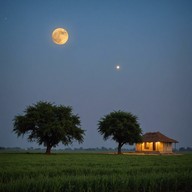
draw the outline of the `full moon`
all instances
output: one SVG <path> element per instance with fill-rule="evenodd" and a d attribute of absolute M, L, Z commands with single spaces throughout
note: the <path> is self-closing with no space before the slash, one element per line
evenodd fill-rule
<path fill-rule="evenodd" d="M 61 28 L 56 28 L 52 33 L 52 38 L 53 42 L 60 45 L 65 44 L 68 40 L 68 33 L 65 29 Z"/>

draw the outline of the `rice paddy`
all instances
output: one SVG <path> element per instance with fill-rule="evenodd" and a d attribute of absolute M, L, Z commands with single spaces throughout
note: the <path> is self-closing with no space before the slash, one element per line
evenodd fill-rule
<path fill-rule="evenodd" d="M 34 192 L 38 191 L 45 192 L 55 192 L 59 191 L 68 192 L 155 192 L 166 192 L 170 191 L 181 192 L 188 192 L 192 191 L 192 154 L 188 154 L 177 156 L 161 156 L 157 155 L 153 156 L 148 155 L 146 156 L 124 155 L 84 153 L 65 153 L 49 155 L 39 154 L 20 154 L 14 153 L 10 154 L 0 153 L 0 192 L 13 192 L 17 191 L 22 192 Z"/>

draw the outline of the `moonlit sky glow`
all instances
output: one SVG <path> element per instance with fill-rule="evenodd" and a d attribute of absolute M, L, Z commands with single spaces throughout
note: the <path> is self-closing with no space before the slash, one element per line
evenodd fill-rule
<path fill-rule="evenodd" d="M 159 131 L 168 136 L 179 141 L 178 147 L 192 146 L 192 129 L 191 125 L 192 111 L 192 0 L 139 0 L 135 1 L 129 0 L 96 0 L 87 0 L 73 1 L 61 0 L 55 1 L 51 0 L 43 1 L 36 0 L 32 1 L 28 0 L 0 0 L 0 111 L 0 146 L 7 147 L 38 147 L 37 143 L 28 143 L 25 137 L 18 138 L 12 133 L 14 116 L 22 113 L 27 106 L 42 100 L 73 107 L 73 112 L 81 117 L 82 128 L 86 130 L 85 140 L 83 144 L 73 143 L 72 147 L 116 147 L 116 143 L 112 140 L 104 141 L 97 131 L 97 123 L 100 118 L 114 110 L 123 110 L 137 115 L 144 133 L 149 132 Z M 66 28 L 70 38 L 66 44 L 59 46 L 53 43 L 51 35 L 53 30 L 58 27 Z M 121 71 L 113 70 L 117 63 L 121 65 Z"/>

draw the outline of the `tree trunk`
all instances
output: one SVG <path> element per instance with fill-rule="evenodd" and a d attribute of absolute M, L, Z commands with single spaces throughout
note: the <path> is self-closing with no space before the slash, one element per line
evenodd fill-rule
<path fill-rule="evenodd" d="M 46 154 L 49 154 L 47 155 L 51 154 L 51 148 L 52 148 L 48 143 L 46 150 Z"/>
<path fill-rule="evenodd" d="M 122 146 L 120 142 L 118 145 L 118 154 L 122 154 L 121 152 L 121 148 Z"/>

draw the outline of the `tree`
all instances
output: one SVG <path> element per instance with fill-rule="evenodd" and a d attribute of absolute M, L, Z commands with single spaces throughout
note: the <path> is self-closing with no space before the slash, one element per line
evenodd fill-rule
<path fill-rule="evenodd" d="M 121 154 L 121 149 L 124 144 L 128 144 L 132 145 L 137 142 L 139 142 L 141 141 L 141 137 L 142 131 L 138 122 L 137 121 L 137 117 L 130 113 L 121 111 L 114 111 L 100 119 L 100 120 L 98 124 L 98 132 L 102 135 L 103 135 L 104 140 L 106 140 L 110 137 L 118 143 L 118 154 Z"/>
<path fill-rule="evenodd" d="M 44 144 L 46 147 L 46 153 L 49 154 L 51 153 L 51 148 L 57 146 L 61 141 L 65 145 L 71 144 L 76 139 L 79 143 L 83 142 L 83 138 L 84 132 L 80 127 L 80 119 L 77 115 L 73 115 L 71 106 L 66 107 L 61 105 L 57 106 L 48 102 L 43 102 L 41 101 L 36 104 L 27 107 L 24 111 L 24 115 L 19 115 L 15 116 L 14 120 L 14 127 L 13 131 L 19 136 L 26 134 L 28 135 L 28 141 L 36 141 L 39 145 Z"/>

